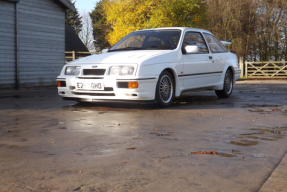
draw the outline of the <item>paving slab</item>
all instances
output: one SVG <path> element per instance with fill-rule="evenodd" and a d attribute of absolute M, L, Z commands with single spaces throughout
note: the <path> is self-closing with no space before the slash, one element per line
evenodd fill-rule
<path fill-rule="evenodd" d="M 287 190 L 287 153 L 283 158 L 279 165 L 277 167 L 273 172 L 266 182 L 264 184 L 260 190 L 259 192 L 281 192 L 286 192 Z"/>

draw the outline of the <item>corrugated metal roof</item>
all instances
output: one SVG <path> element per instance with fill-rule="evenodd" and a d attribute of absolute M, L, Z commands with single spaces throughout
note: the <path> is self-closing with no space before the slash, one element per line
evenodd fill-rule
<path fill-rule="evenodd" d="M 74 13 L 76 10 L 76 9 L 74 5 L 68 0 L 53 0 L 58 3 L 66 9 L 69 9 L 73 11 Z M 6 1 L 15 2 L 17 3 L 21 0 L 3 0 Z"/>
<path fill-rule="evenodd" d="M 74 12 L 76 11 L 76 9 L 74 5 L 68 0 L 56 0 L 56 2 L 57 2 L 63 6 L 67 9 L 69 9 Z"/>
<path fill-rule="evenodd" d="M 72 27 L 65 27 L 65 50 L 68 51 L 85 52 L 89 52 L 89 51 L 80 39 L 78 35 L 76 33 Z"/>

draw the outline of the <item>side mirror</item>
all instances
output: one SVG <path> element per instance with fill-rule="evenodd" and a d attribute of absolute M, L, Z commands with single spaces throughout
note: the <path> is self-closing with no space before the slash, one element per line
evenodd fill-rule
<path fill-rule="evenodd" d="M 109 49 L 104 49 L 103 48 L 102 53 L 107 53 Z"/>
<path fill-rule="evenodd" d="M 198 47 L 195 45 L 187 45 L 185 48 L 187 54 L 193 54 L 198 53 Z"/>

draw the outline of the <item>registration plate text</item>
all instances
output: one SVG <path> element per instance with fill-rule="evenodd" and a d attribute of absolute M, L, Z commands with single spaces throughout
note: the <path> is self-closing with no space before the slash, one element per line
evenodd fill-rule
<path fill-rule="evenodd" d="M 77 82 L 77 89 L 81 89 L 92 90 L 104 90 L 104 87 L 102 83 L 95 83 L 81 82 Z"/>

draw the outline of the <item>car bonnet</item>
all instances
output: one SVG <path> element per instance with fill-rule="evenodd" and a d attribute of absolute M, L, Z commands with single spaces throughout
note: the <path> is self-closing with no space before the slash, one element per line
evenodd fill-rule
<path fill-rule="evenodd" d="M 68 65 L 91 64 L 132 64 L 139 63 L 154 56 L 160 55 L 172 51 L 170 50 L 137 50 L 133 51 L 121 51 L 111 52 L 89 56 L 84 58 L 73 61 L 69 63 L 68 64 Z"/>

